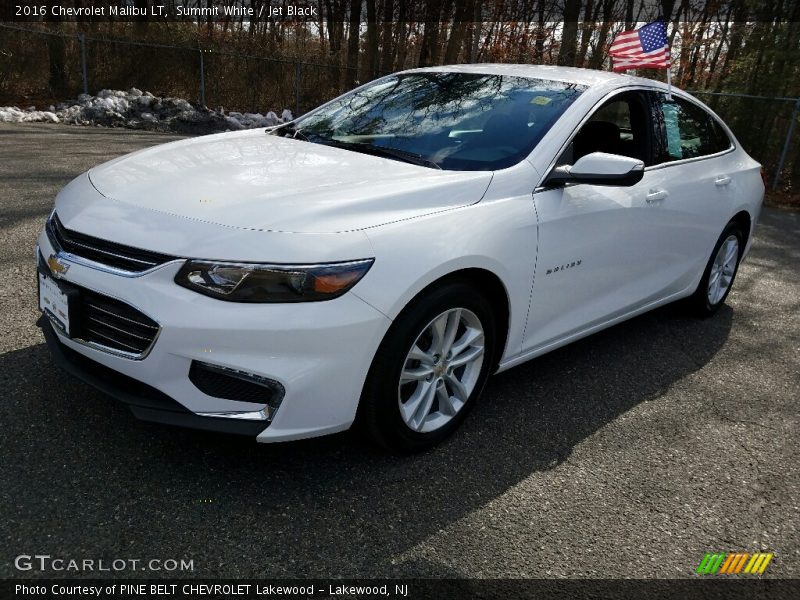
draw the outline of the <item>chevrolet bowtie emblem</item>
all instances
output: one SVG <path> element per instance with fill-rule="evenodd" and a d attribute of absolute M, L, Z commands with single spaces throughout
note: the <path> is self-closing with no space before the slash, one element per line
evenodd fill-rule
<path fill-rule="evenodd" d="M 70 265 L 59 258 L 54 254 L 51 254 L 47 260 L 47 264 L 52 274 L 56 278 L 60 278 L 68 272 Z"/>

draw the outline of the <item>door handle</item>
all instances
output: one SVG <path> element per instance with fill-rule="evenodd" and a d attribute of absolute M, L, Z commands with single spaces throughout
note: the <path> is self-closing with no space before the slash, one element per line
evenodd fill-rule
<path fill-rule="evenodd" d="M 728 176 L 720 176 L 715 179 L 715 185 L 719 187 L 723 187 L 729 185 L 732 179 Z"/>
<path fill-rule="evenodd" d="M 657 190 L 651 189 L 646 197 L 646 202 L 650 203 L 662 200 L 668 196 L 668 192 L 665 190 Z"/>

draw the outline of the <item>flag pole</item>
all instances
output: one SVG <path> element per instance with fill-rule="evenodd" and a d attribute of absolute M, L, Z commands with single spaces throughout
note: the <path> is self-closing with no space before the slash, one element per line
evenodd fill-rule
<path fill-rule="evenodd" d="M 671 70 L 671 65 L 667 66 L 667 71 L 666 75 L 668 88 L 667 96 L 667 100 L 672 101 L 672 93 Z"/>
<path fill-rule="evenodd" d="M 667 44 L 667 71 L 666 76 L 668 88 L 667 95 L 666 97 L 668 101 L 672 101 L 672 92 L 671 69 L 671 49 L 668 42 Z M 667 29 L 665 20 L 664 32 L 666 36 Z"/>

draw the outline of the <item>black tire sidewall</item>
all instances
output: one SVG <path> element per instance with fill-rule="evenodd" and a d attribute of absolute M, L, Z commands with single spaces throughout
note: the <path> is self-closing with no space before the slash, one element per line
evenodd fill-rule
<path fill-rule="evenodd" d="M 744 237 L 740 227 L 736 223 L 730 222 L 723 231 L 714 247 L 699 285 L 694 297 L 696 309 L 704 316 L 710 316 L 717 312 L 726 300 L 733 287 L 736 277 L 743 252 Z M 718 302 L 713 305 L 708 298 L 708 285 L 712 267 L 715 259 L 723 243 L 731 235 L 736 235 L 738 242 L 738 254 L 733 276 L 726 292 Z"/>
<path fill-rule="evenodd" d="M 489 302 L 466 282 L 453 281 L 431 290 L 412 302 L 398 317 L 388 331 L 373 361 L 361 399 L 360 416 L 368 421 L 369 435 L 383 446 L 399 451 L 418 451 L 439 443 L 453 432 L 461 423 L 481 393 L 495 363 L 495 352 L 497 335 L 495 318 Z M 399 380 L 407 354 L 421 332 L 435 317 L 452 308 L 464 308 L 473 312 L 481 322 L 484 332 L 485 353 L 480 375 L 472 392 L 463 407 L 446 425 L 432 432 L 422 433 L 411 430 L 401 417 L 397 395 Z"/>

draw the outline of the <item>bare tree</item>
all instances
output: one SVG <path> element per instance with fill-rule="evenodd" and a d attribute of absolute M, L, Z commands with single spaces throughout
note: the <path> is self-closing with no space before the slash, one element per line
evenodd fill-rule
<path fill-rule="evenodd" d="M 394 46 L 392 42 L 392 23 L 394 11 L 394 0 L 384 0 L 384 6 L 382 28 L 381 46 L 380 71 L 384 73 L 391 71 L 393 62 Z"/>
<path fill-rule="evenodd" d="M 361 8 L 361 0 L 352 0 L 350 4 L 348 40 L 347 51 L 346 75 L 345 80 L 348 86 L 351 87 L 355 84 L 358 76 L 359 53 L 360 47 L 360 30 Z"/>
<path fill-rule="evenodd" d="M 469 20 L 474 10 L 474 0 L 466 0 L 457 4 L 453 24 L 444 55 L 444 64 L 451 64 L 457 62 L 462 47 L 467 34 Z"/>
<path fill-rule="evenodd" d="M 366 26 L 365 57 L 364 64 L 362 70 L 362 80 L 369 80 L 376 76 L 378 69 L 378 35 L 377 12 L 377 4 L 376 0 L 366 0 L 367 18 Z"/>
<path fill-rule="evenodd" d="M 564 19 L 563 24 L 563 29 L 560 48 L 558 58 L 558 64 L 564 66 L 574 66 L 575 64 L 577 35 L 581 4 L 580 0 L 565 0 L 563 15 Z"/>
<path fill-rule="evenodd" d="M 425 16 L 424 32 L 420 50 L 419 62 L 419 66 L 428 66 L 436 64 L 437 56 L 437 50 L 440 27 L 440 22 L 443 0 L 428 0 Z"/>

